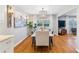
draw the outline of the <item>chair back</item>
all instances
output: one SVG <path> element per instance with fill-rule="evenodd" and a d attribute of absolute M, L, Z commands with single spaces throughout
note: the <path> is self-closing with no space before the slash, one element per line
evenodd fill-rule
<path fill-rule="evenodd" d="M 49 46 L 49 31 L 37 31 L 36 34 L 36 46 Z"/>

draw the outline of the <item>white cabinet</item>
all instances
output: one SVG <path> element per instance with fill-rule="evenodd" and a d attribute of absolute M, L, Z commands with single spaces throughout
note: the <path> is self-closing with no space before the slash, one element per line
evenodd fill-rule
<path fill-rule="evenodd" d="M 13 51 L 13 37 L 8 37 L 4 40 L 0 41 L 0 53 L 12 53 Z M 5 36 L 4 35 L 4 37 L 5 37 Z M 0 39 L 1 39 L 1 38 L 0 37 Z"/>

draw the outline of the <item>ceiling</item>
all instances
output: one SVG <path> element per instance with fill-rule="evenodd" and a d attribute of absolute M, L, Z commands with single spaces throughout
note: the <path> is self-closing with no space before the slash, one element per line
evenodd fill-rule
<path fill-rule="evenodd" d="M 15 8 L 19 9 L 19 10 L 29 14 L 38 14 L 40 10 L 42 10 L 43 7 L 45 11 L 46 9 L 47 11 L 47 13 L 50 14 L 57 14 L 67 7 L 69 6 L 67 5 L 14 5 Z"/>
<path fill-rule="evenodd" d="M 27 13 L 34 14 L 38 14 L 41 9 L 43 8 L 48 11 L 46 12 L 49 14 L 57 14 L 57 13 L 61 11 L 59 10 L 61 10 L 63 6 L 57 5 L 52 5 L 54 6 L 50 5 L 16 5 L 13 7 L 18 8 Z"/>
<path fill-rule="evenodd" d="M 64 15 L 71 16 L 76 16 L 77 14 L 77 10 L 75 9 L 73 9 L 71 10 L 64 14 Z"/>

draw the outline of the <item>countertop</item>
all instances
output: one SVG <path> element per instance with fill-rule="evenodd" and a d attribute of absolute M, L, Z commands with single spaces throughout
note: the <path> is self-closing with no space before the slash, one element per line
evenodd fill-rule
<path fill-rule="evenodd" d="M 6 40 L 10 38 L 13 38 L 15 36 L 13 35 L 0 35 L 0 42 Z"/>

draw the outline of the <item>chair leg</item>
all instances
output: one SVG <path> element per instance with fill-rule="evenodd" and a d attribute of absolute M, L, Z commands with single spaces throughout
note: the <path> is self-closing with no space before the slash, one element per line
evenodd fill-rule
<path fill-rule="evenodd" d="M 51 48 L 51 46 L 48 46 L 48 52 L 50 52 Z"/>
<path fill-rule="evenodd" d="M 37 52 L 37 48 L 39 47 L 35 46 L 34 51 Z"/>
<path fill-rule="evenodd" d="M 51 49 L 51 45 L 52 41 L 51 43 L 51 38 L 50 36 L 49 43 L 49 49 Z"/>
<path fill-rule="evenodd" d="M 51 38 L 52 47 L 53 46 L 53 42 Z"/>
<path fill-rule="evenodd" d="M 50 43 L 49 49 L 51 50 L 51 45 Z"/>

